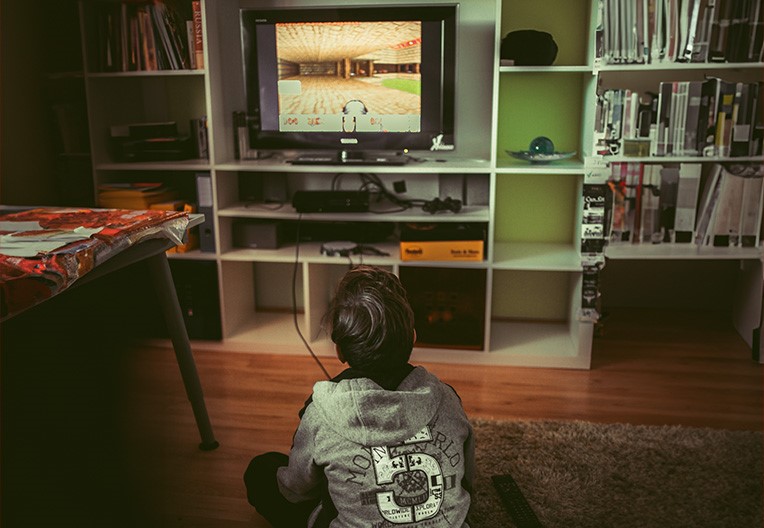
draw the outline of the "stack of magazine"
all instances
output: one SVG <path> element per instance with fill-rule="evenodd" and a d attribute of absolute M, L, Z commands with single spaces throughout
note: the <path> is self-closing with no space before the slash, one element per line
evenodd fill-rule
<path fill-rule="evenodd" d="M 595 119 L 594 152 L 600 155 L 624 155 L 734 157 L 759 156 L 763 153 L 764 129 L 762 105 L 762 83 L 729 82 L 718 78 L 708 78 L 702 81 L 662 81 L 655 92 L 640 93 L 627 89 L 610 89 L 598 95 Z M 642 154 L 629 153 L 629 143 L 643 141 L 647 145 Z"/>
<path fill-rule="evenodd" d="M 609 244 L 685 244 L 700 247 L 759 247 L 764 190 L 762 165 L 758 164 L 745 164 L 733 165 L 690 163 L 668 164 L 625 163 L 612 163 L 606 202 L 606 239 Z"/>
<path fill-rule="evenodd" d="M 685 62 L 762 62 L 763 21 L 763 10 L 761 1 L 713 0 L 598 0 L 598 23 L 596 32 L 597 46 L 597 56 L 603 64 Z"/>

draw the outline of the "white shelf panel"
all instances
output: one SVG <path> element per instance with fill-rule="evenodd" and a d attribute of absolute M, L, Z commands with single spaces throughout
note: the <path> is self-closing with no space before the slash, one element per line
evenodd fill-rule
<path fill-rule="evenodd" d="M 564 174 L 579 175 L 584 173 L 584 162 L 578 159 L 574 159 L 552 162 L 544 164 L 536 164 L 521 160 L 501 158 L 497 161 L 496 173 L 501 174 L 527 174 L 531 173 L 548 174 Z"/>
<path fill-rule="evenodd" d="M 650 163 L 654 164 L 661 163 L 744 163 L 751 162 L 764 163 L 764 156 L 718 157 L 680 156 L 655 156 L 643 157 L 608 156 L 601 158 L 605 161 L 612 163 L 620 162 L 643 163 Z"/>
<path fill-rule="evenodd" d="M 754 70 L 764 68 L 764 63 L 690 63 L 666 62 L 665 63 L 643 64 L 611 64 L 603 65 L 596 69 L 600 72 L 615 72 L 613 73 L 634 71 L 639 72 L 653 71 L 664 72 L 672 72 L 686 70 Z"/>
<path fill-rule="evenodd" d="M 487 160 L 450 157 L 448 154 L 428 153 L 418 156 L 425 161 L 413 161 L 403 166 L 373 165 L 294 165 L 289 163 L 287 159 L 280 157 L 267 158 L 262 160 L 242 160 L 215 164 L 215 168 L 219 170 L 236 171 L 265 171 L 311 173 L 340 173 L 344 172 L 355 173 L 362 172 L 383 173 L 482 173 L 491 171 L 491 163 Z"/>
<path fill-rule="evenodd" d="M 299 256 L 299 261 L 315 264 L 333 264 L 346 265 L 351 262 L 357 265 L 361 263 L 382 266 L 392 266 L 396 265 L 418 267 L 471 268 L 487 268 L 488 264 L 484 261 L 401 261 L 400 256 L 399 244 L 392 242 L 375 243 L 367 245 L 384 252 L 388 252 L 389 256 L 367 255 L 353 255 L 349 257 L 322 255 L 320 242 L 305 242 L 300 245 Z M 223 253 L 221 257 L 222 261 L 267 262 L 295 263 L 295 245 L 288 245 L 277 249 L 236 249 Z"/>
<path fill-rule="evenodd" d="M 135 162 L 120 163 L 116 162 L 108 162 L 96 164 L 96 169 L 106 171 L 147 171 L 151 170 L 162 171 L 170 171 L 179 170 L 196 171 L 211 170 L 211 165 L 208 159 L 190 159 L 189 160 L 169 161 Z"/>
<path fill-rule="evenodd" d="M 569 271 L 574 272 L 582 271 L 581 258 L 576 248 L 569 244 L 537 243 L 517 243 L 499 242 L 494 244 L 493 268 L 505 270 Z"/>
<path fill-rule="evenodd" d="M 414 207 L 405 211 L 368 213 L 303 213 L 301 219 L 305 221 L 338 221 L 361 222 L 419 222 L 430 223 L 453 222 L 488 222 L 490 218 L 490 212 L 487 206 L 465 206 L 457 214 L 449 211 L 433 214 L 425 213 L 418 207 Z M 271 208 L 272 204 L 252 205 L 239 204 L 218 210 L 218 216 L 224 217 L 247 218 L 262 218 L 286 220 L 297 220 L 301 216 L 290 204 L 279 208 Z"/>
<path fill-rule="evenodd" d="M 115 72 L 90 72 L 86 74 L 87 78 L 97 79 L 102 78 L 146 77 L 161 77 L 184 76 L 203 76 L 207 71 L 203 69 L 182 69 L 180 70 L 145 70 L 137 71 Z"/>
<path fill-rule="evenodd" d="M 517 66 L 506 64 L 504 60 L 500 61 L 499 72 L 511 74 L 514 73 L 593 73 L 593 70 L 591 66 L 583 65 L 573 65 L 557 66 L 553 65 L 549 66 Z"/>
<path fill-rule="evenodd" d="M 741 259 L 762 259 L 764 255 L 764 248 L 751 248 L 713 247 L 697 246 L 693 244 L 670 244 L 611 244 L 605 247 L 605 257 L 613 259 L 652 260 L 718 260 Z"/>

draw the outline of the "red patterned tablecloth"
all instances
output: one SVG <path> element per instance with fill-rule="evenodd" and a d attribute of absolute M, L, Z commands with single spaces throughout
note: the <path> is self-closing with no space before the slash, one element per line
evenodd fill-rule
<path fill-rule="evenodd" d="M 174 211 L 102 209 L 38 208 L 0 215 L 0 318 L 6 318 L 37 304 L 68 288 L 77 280 L 105 261 L 140 241 L 150 238 L 166 238 L 180 245 L 189 221 L 187 213 Z M 57 247 L 59 239 L 64 241 Z"/>

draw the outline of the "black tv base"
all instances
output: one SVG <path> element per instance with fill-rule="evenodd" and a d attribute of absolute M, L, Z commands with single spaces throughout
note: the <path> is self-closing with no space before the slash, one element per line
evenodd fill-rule
<path fill-rule="evenodd" d="M 336 153 L 319 153 L 301 154 L 288 161 L 295 165 L 345 165 L 352 166 L 375 165 L 382 165 L 395 166 L 406 165 L 410 160 L 409 156 L 402 154 L 378 153 L 347 151 L 343 150 Z"/>

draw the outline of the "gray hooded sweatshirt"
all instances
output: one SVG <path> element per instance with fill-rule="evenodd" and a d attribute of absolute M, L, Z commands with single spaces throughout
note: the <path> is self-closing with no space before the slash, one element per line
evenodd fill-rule
<path fill-rule="evenodd" d="M 385 390 L 368 378 L 346 379 L 338 382 L 322 381 L 314 385 L 312 401 L 307 407 L 295 435 L 288 466 L 278 468 L 278 482 L 281 493 L 293 503 L 319 497 L 325 485 L 339 513 L 331 524 L 331 528 L 436 527 L 468 528 L 467 520 L 474 469 L 474 447 L 472 429 L 456 392 L 422 367 L 415 367 L 394 391 Z"/>

